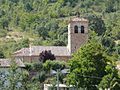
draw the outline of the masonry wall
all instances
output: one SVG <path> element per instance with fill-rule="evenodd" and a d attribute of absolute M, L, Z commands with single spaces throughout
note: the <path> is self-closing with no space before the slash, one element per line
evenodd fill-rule
<path fill-rule="evenodd" d="M 16 57 L 16 59 L 20 59 L 25 63 L 32 63 L 41 62 L 39 60 L 39 56 L 23 56 L 21 57 Z M 56 56 L 56 60 L 65 61 L 67 61 L 72 57 L 68 56 Z"/>
<path fill-rule="evenodd" d="M 78 47 L 79 48 L 87 42 L 88 38 L 88 22 L 81 21 L 77 22 L 79 21 L 74 22 L 76 21 L 72 22 L 70 22 L 68 26 L 68 46 L 67 46 L 71 54 L 75 52 L 77 49 L 78 51 Z M 74 28 L 74 27 L 77 26 L 78 26 L 78 33 L 73 32 L 75 31 Z M 84 33 L 81 33 L 81 26 L 84 26 Z"/>

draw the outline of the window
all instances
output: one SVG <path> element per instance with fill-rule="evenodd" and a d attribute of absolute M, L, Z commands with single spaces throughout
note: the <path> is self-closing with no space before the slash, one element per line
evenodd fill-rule
<path fill-rule="evenodd" d="M 78 26 L 75 26 L 74 29 L 74 33 L 78 33 Z"/>
<path fill-rule="evenodd" d="M 84 33 L 84 26 L 81 26 L 81 33 Z"/>

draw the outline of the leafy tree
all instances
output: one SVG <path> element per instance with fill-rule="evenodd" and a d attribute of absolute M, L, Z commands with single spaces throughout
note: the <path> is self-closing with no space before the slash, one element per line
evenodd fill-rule
<path fill-rule="evenodd" d="M 65 42 L 59 40 L 55 40 L 57 41 L 54 41 L 52 45 L 55 46 L 66 46 Z"/>
<path fill-rule="evenodd" d="M 0 10 L 0 17 L 4 16 L 5 14 L 4 10 Z"/>
<path fill-rule="evenodd" d="M 70 67 L 70 74 L 68 76 L 68 81 L 70 84 L 75 85 L 79 87 L 86 88 L 91 90 L 92 88 L 96 88 L 96 84 L 97 86 L 100 82 L 102 77 L 106 74 L 105 69 L 106 63 L 107 65 L 106 61 L 106 57 L 104 55 L 104 48 L 99 43 L 91 42 L 87 44 L 81 48 L 74 54 L 72 59 L 71 59 L 69 63 Z"/>
<path fill-rule="evenodd" d="M 43 68 L 47 71 L 50 71 L 51 69 L 57 71 L 59 68 L 59 70 L 63 70 L 63 69 L 67 68 L 67 66 L 65 62 L 63 61 L 55 61 L 57 60 L 53 61 L 49 60 L 45 62 L 43 66 L 45 67 Z"/>
<path fill-rule="evenodd" d="M 4 54 L 1 50 L 0 53 L 0 58 L 5 58 Z"/>
<path fill-rule="evenodd" d="M 8 85 L 9 89 L 9 90 L 13 90 L 20 89 L 21 85 L 19 86 L 20 81 L 21 79 L 20 70 L 16 64 L 17 63 L 13 60 L 12 62 L 11 60 L 11 66 L 9 70 L 8 81 L 9 79 L 9 87 Z"/>
<path fill-rule="evenodd" d="M 2 23 L 2 27 L 3 29 L 7 29 L 9 24 L 9 22 L 10 21 L 3 19 Z"/>
<path fill-rule="evenodd" d="M 56 82 L 55 82 L 57 78 L 55 78 L 53 73 L 51 73 L 51 70 L 53 70 L 57 72 L 58 69 L 59 75 L 59 79 L 60 83 L 63 83 L 64 81 L 65 76 L 66 78 L 66 73 L 62 73 L 62 70 L 66 69 L 67 67 L 68 69 L 66 62 L 62 61 L 55 61 L 57 60 L 53 61 L 47 60 L 49 61 L 47 61 L 43 64 L 44 68 L 44 69 L 47 73 L 48 74 L 47 77 L 46 82 L 50 82 L 51 83 L 56 84 Z M 53 83 L 53 82 L 54 82 L 55 83 Z"/>
<path fill-rule="evenodd" d="M 55 58 L 54 54 L 51 53 L 51 51 L 42 51 L 39 56 L 39 61 L 44 63 L 45 62 L 48 60 L 55 60 Z"/>
<path fill-rule="evenodd" d="M 16 44 L 19 46 L 14 49 L 18 50 L 20 50 L 18 49 L 29 47 L 30 42 L 28 38 L 24 39 L 23 39 Z"/>
<path fill-rule="evenodd" d="M 103 37 L 102 40 L 102 44 L 105 46 L 109 53 L 115 52 L 115 43 L 113 39 L 109 37 Z"/>
<path fill-rule="evenodd" d="M 14 3 L 18 3 L 20 1 L 18 0 L 9 0 Z"/>
<path fill-rule="evenodd" d="M 114 6 L 115 2 L 114 0 L 109 0 L 106 4 L 105 2 L 106 6 L 106 10 L 105 11 L 109 13 L 111 12 L 115 12 L 116 10 Z"/>
<path fill-rule="evenodd" d="M 105 24 L 101 17 L 100 17 L 96 15 L 89 15 L 88 18 L 90 22 L 89 26 L 90 24 L 90 29 L 95 31 L 98 35 L 101 35 L 105 33 L 106 29 Z"/>
<path fill-rule="evenodd" d="M 118 71 L 114 65 L 115 64 L 109 64 L 105 67 L 107 68 L 105 69 L 107 74 L 103 77 L 99 85 L 100 88 L 105 89 L 109 89 L 107 88 L 114 90 L 118 90 L 116 89 L 120 88 L 119 82 L 120 84 L 120 78 L 118 74 Z"/>
<path fill-rule="evenodd" d="M 5 37 L 7 35 L 7 31 L 5 30 L 0 30 L 1 34 L 0 32 L 0 37 Z"/>
<path fill-rule="evenodd" d="M 115 67 L 117 65 L 113 63 L 115 63 L 117 59 L 117 57 L 113 55 L 109 56 L 108 52 L 106 52 L 106 49 L 99 43 L 95 40 L 92 39 L 89 43 L 80 48 L 76 53 L 74 53 L 72 58 L 68 63 L 70 67 L 70 74 L 68 74 L 68 83 L 74 85 L 79 88 L 79 87 L 86 88 L 89 90 L 94 89 L 99 87 L 100 88 L 104 88 L 102 89 L 109 88 L 113 88 L 115 84 L 115 88 L 117 86 L 119 82 L 118 71 Z"/>
<path fill-rule="evenodd" d="M 25 3 L 25 10 L 28 12 L 32 11 L 33 9 L 31 5 L 29 4 L 31 3 L 27 3 L 26 5 Z"/>

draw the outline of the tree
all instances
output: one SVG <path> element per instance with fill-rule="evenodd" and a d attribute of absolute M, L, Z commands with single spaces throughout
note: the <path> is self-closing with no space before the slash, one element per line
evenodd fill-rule
<path fill-rule="evenodd" d="M 101 44 L 93 42 L 91 42 L 87 44 L 81 48 L 74 54 L 72 59 L 71 59 L 69 63 L 70 69 L 70 74 L 68 76 L 68 82 L 71 84 L 75 85 L 79 87 L 86 88 L 91 90 L 92 88 L 96 88 L 96 84 L 97 86 L 100 82 L 102 77 L 106 74 L 105 70 L 104 70 L 107 63 L 106 62 L 106 57 L 104 55 L 104 49 Z"/>
<path fill-rule="evenodd" d="M 61 71 L 67 68 L 67 66 L 66 62 L 62 61 L 56 61 L 58 60 L 52 61 L 49 60 L 47 61 L 43 64 L 44 68 L 44 69 L 46 72 L 47 77 L 46 81 L 47 81 L 56 85 L 56 80 L 58 79 L 53 75 L 56 75 L 58 71 L 59 73 L 58 72 L 59 75 L 59 79 L 60 83 L 63 83 L 64 81 L 65 76 L 66 78 L 66 73 L 64 73 Z M 55 73 L 51 73 L 51 70 L 55 70 L 53 71 L 56 72 L 56 74 Z M 47 74 L 48 74 L 48 75 L 47 76 Z"/>
<path fill-rule="evenodd" d="M 90 24 L 90 29 L 94 31 L 99 35 L 101 35 L 105 33 L 106 29 L 105 24 L 101 17 L 96 15 L 89 15 L 88 18 L 90 22 L 89 26 Z"/>
<path fill-rule="evenodd" d="M 107 74 L 103 77 L 99 85 L 100 88 L 104 89 L 108 89 L 109 88 L 111 90 L 118 90 L 119 87 L 120 89 L 120 84 L 119 86 L 120 82 L 120 78 L 118 74 L 118 71 L 114 65 L 115 64 L 109 64 L 105 67 L 107 68 L 105 69 Z"/>
<path fill-rule="evenodd" d="M 46 51 L 42 51 L 39 56 L 39 61 L 44 63 L 45 62 L 47 61 L 45 60 L 55 60 L 55 58 L 54 54 L 52 54 L 50 50 L 48 51 L 44 50 Z"/>
<path fill-rule="evenodd" d="M 32 11 L 33 9 L 30 3 L 26 3 L 28 4 L 25 4 L 25 10 L 28 12 Z"/>
<path fill-rule="evenodd" d="M 53 42 L 53 46 L 65 46 L 66 45 L 64 41 L 60 40 L 56 40 L 54 41 Z"/>
<path fill-rule="evenodd" d="M 18 49 L 29 47 L 30 42 L 28 38 L 24 38 L 26 39 L 23 39 L 17 43 L 18 47 L 14 47 L 17 49 L 15 50 L 20 50 Z"/>
<path fill-rule="evenodd" d="M 65 62 L 63 61 L 55 61 L 57 60 L 53 61 L 49 60 L 47 61 L 43 64 L 45 71 L 48 71 L 53 70 L 57 71 L 58 69 L 61 70 L 65 69 L 67 66 Z"/>
<path fill-rule="evenodd" d="M 76 53 L 74 53 L 72 58 L 68 63 L 70 67 L 70 74 L 68 74 L 68 83 L 74 85 L 79 88 L 79 87 L 86 88 L 89 90 L 93 90 L 99 86 L 99 88 L 103 88 L 104 90 L 104 86 L 106 88 L 110 88 L 110 87 L 115 85 L 116 81 L 118 83 L 119 78 L 118 75 L 118 70 L 116 70 L 115 66 L 117 65 L 113 64 L 116 62 L 117 58 L 116 56 L 110 55 L 106 52 L 106 50 L 101 44 L 96 41 L 98 40 L 90 40 L 89 43 L 80 48 Z M 114 69 L 113 67 L 114 65 Z"/>
<path fill-rule="evenodd" d="M 104 10 L 108 13 L 113 12 L 117 11 L 116 10 L 114 6 L 116 1 L 112 0 L 108 0 L 106 4 L 105 2 L 106 10 Z"/>
<path fill-rule="evenodd" d="M 1 50 L 0 53 L 0 58 L 5 58 L 4 54 Z"/>
<path fill-rule="evenodd" d="M 9 82 L 9 87 L 8 85 L 9 90 L 14 90 L 22 88 L 21 87 L 21 85 L 19 86 L 18 84 L 22 82 L 20 82 L 21 80 L 21 76 L 20 72 L 21 74 L 21 69 L 17 66 L 15 60 L 11 60 L 13 61 L 9 61 L 11 62 L 11 66 L 10 66 L 8 78 Z"/>

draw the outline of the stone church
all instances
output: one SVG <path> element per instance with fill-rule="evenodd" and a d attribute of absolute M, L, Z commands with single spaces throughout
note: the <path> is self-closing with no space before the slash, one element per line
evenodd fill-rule
<path fill-rule="evenodd" d="M 54 54 L 56 58 L 56 60 L 62 60 L 66 61 L 66 60 L 70 59 L 72 54 L 81 47 L 81 45 L 85 44 L 87 42 L 88 38 L 88 20 L 84 18 L 74 17 L 69 20 L 68 29 L 68 45 L 66 46 L 31 46 L 28 48 L 22 48 L 22 49 L 15 52 L 14 51 L 14 56 L 16 59 L 20 59 L 24 62 L 30 62 L 30 63 L 39 61 L 39 54 L 43 51 L 47 50 L 48 51 L 50 50 L 52 54 Z"/>

